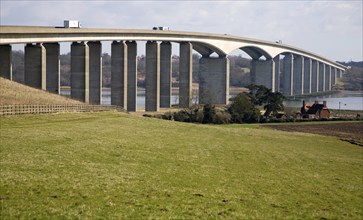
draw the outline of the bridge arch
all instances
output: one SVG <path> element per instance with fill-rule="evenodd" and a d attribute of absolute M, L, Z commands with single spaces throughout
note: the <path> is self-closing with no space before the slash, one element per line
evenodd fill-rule
<path fill-rule="evenodd" d="M 238 48 L 248 54 L 251 58 L 257 60 L 261 58 L 263 55 L 266 59 L 270 59 L 272 58 L 270 54 L 264 50 L 264 49 L 257 46 L 245 46 L 240 48 Z"/>

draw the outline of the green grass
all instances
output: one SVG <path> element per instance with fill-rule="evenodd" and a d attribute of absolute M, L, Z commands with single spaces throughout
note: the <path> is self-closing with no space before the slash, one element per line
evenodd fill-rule
<path fill-rule="evenodd" d="M 123 113 L 110 112 L 106 113 L 83 113 L 10 117 L 0 117 L 1 160 L 0 189 L 1 219 L 125 219 L 166 218 L 204 219 L 208 218 L 249 219 L 363 219 L 363 148 L 340 141 L 336 138 L 300 133 L 287 133 L 268 129 L 253 125 L 240 125 L 218 126 L 190 124 L 134 116 Z"/>

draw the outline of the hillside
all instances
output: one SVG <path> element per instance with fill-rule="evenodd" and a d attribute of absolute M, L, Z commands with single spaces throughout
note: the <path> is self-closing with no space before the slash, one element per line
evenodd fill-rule
<path fill-rule="evenodd" d="M 78 101 L 67 98 L 59 95 L 53 94 L 37 89 L 32 88 L 0 77 L 0 105 L 24 104 L 84 104 Z"/>

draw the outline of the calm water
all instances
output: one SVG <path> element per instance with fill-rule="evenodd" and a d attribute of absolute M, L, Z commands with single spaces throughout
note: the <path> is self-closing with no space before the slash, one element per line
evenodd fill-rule
<path fill-rule="evenodd" d="M 344 92 L 338 93 L 330 95 L 313 97 L 304 98 L 307 104 L 314 103 L 315 99 L 321 103 L 326 100 L 328 108 L 335 109 L 339 109 L 346 110 L 363 110 L 363 92 L 351 91 L 346 91 Z M 137 94 L 137 108 L 142 109 L 145 107 L 145 90 L 139 90 Z M 110 90 L 104 90 L 102 96 L 102 105 L 111 105 L 111 94 Z M 303 99 L 296 99 L 294 100 L 289 100 L 284 102 L 285 107 L 301 107 Z M 174 104 L 178 104 L 179 100 L 178 95 L 172 95 L 171 100 L 172 105 Z M 71 91 L 67 90 L 62 90 L 61 93 L 62 95 L 69 96 Z M 193 103 L 197 103 L 199 100 L 193 100 Z"/>

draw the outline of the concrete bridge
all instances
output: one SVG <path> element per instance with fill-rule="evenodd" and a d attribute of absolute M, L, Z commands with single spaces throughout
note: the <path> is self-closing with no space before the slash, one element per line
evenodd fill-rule
<path fill-rule="evenodd" d="M 102 65 L 101 61 L 102 47 L 101 41 L 112 41 L 111 48 L 111 104 L 120 106 L 129 111 L 136 111 L 137 83 L 137 45 L 136 41 L 146 41 L 146 80 L 145 111 L 159 111 L 159 108 L 169 108 L 171 93 L 171 42 L 180 43 L 179 86 L 179 107 L 190 107 L 192 98 L 192 50 L 199 52 L 202 56 L 199 62 L 200 66 L 199 99 L 200 103 L 211 102 L 215 104 L 227 104 L 229 95 L 229 63 L 228 54 L 237 49 L 241 49 L 252 58 L 251 69 L 252 83 L 263 85 L 275 91 L 280 91 L 287 96 L 307 94 L 330 90 L 345 70 L 344 66 L 311 52 L 283 44 L 228 35 L 173 31 L 145 30 L 103 29 L 76 28 L 34 27 L 26 26 L 0 26 L 0 73 L 3 77 L 12 79 L 11 63 L 11 44 L 25 44 L 25 84 L 55 93 L 59 93 L 60 72 L 59 68 L 60 42 L 71 42 L 71 97 L 88 103 L 101 104 L 102 78 Z M 219 57 L 210 56 L 215 52 Z"/>

